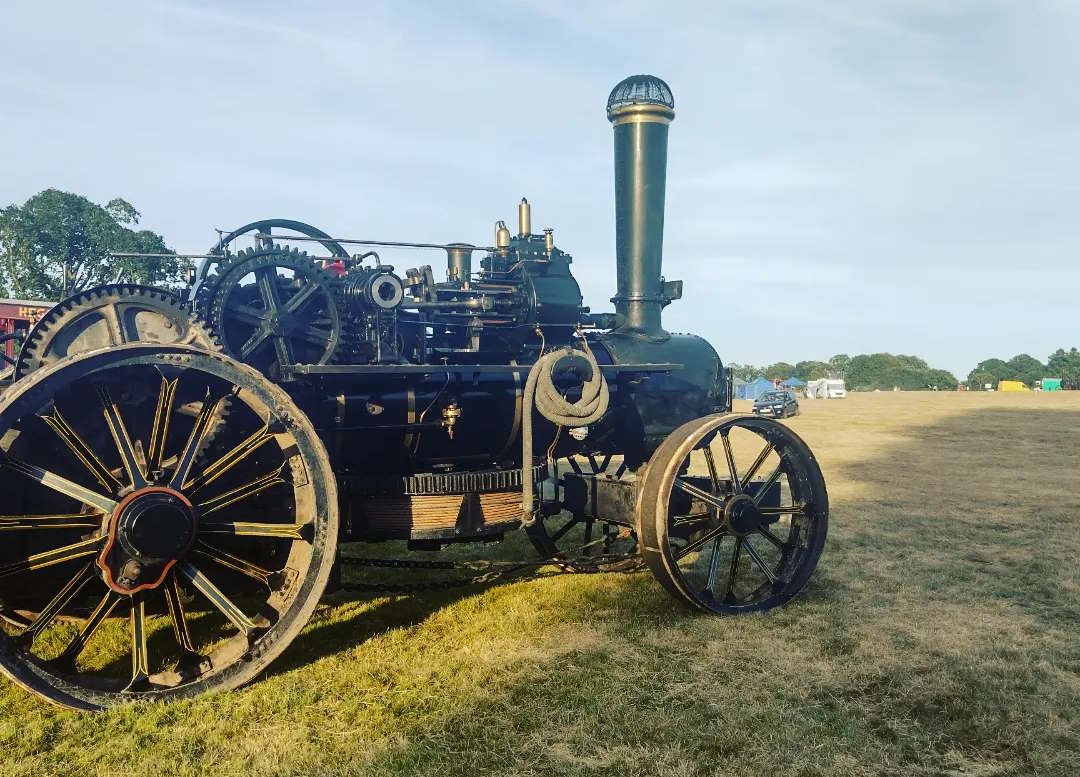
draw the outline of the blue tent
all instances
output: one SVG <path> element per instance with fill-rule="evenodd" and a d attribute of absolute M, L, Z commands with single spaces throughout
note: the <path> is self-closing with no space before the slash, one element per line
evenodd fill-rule
<path fill-rule="evenodd" d="M 754 380 L 736 389 L 736 398 L 743 399 L 753 400 L 770 391 L 775 390 L 773 382 L 760 375 Z"/>
<path fill-rule="evenodd" d="M 796 377 L 790 377 L 790 378 L 782 382 L 782 386 L 790 388 L 804 388 L 807 384 L 806 382 Z"/>

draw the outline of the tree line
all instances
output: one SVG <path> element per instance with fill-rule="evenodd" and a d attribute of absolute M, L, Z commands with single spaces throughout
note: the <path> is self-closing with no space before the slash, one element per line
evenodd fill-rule
<path fill-rule="evenodd" d="M 174 254 L 161 235 L 138 227 L 140 213 L 126 200 L 115 198 L 101 206 L 83 196 L 54 189 L 46 189 L 19 205 L 13 204 L 0 210 L 0 295 L 54 302 L 85 288 L 120 279 L 131 282 L 169 286 L 180 283 L 188 263 L 178 257 L 116 257 L 111 252 Z"/>
<path fill-rule="evenodd" d="M 995 388 L 1001 380 L 1013 380 L 1020 381 L 1031 387 L 1044 378 L 1059 378 L 1072 384 L 1080 383 L 1080 352 L 1075 346 L 1067 350 L 1060 348 L 1050 355 L 1045 363 L 1028 354 L 1019 354 L 1008 360 L 992 358 L 981 361 L 968 375 L 967 384 L 971 389 L 981 389 L 988 384 Z"/>
<path fill-rule="evenodd" d="M 795 363 L 779 362 L 763 367 L 746 364 L 731 364 L 735 376 L 747 381 L 762 375 L 771 380 L 782 380 L 793 377 L 806 381 L 824 378 L 837 378 L 845 380 L 848 389 L 861 391 L 888 390 L 898 387 L 903 390 L 956 390 L 959 380 L 947 370 L 932 368 L 922 359 L 916 356 L 875 353 L 857 355 L 837 354 L 825 361 L 808 360 Z"/>

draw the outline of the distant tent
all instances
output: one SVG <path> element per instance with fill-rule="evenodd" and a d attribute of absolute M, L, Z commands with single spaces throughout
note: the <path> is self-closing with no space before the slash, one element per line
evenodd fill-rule
<path fill-rule="evenodd" d="M 737 389 L 742 386 L 746 385 L 746 381 L 738 377 L 733 377 L 733 387 Z"/>
<path fill-rule="evenodd" d="M 807 384 L 806 382 L 796 377 L 791 377 L 781 383 L 782 386 L 790 388 L 804 388 Z"/>
<path fill-rule="evenodd" d="M 1043 391 L 1062 391 L 1062 379 L 1058 378 L 1044 378 L 1041 383 Z"/>
<path fill-rule="evenodd" d="M 1001 380 L 998 384 L 998 391 L 1003 392 L 1018 392 L 1031 391 L 1022 381 L 1010 380 Z"/>
<path fill-rule="evenodd" d="M 754 380 L 739 387 L 736 391 L 736 396 L 740 399 L 755 400 L 767 392 L 775 390 L 773 382 L 760 375 Z"/>

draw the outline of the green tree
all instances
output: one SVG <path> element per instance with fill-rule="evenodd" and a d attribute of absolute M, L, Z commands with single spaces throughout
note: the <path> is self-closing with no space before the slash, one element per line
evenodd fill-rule
<path fill-rule="evenodd" d="M 990 372 L 982 371 L 976 369 L 969 374 L 966 382 L 970 390 L 983 390 L 988 383 L 992 388 L 996 388 L 997 380 L 995 376 Z"/>
<path fill-rule="evenodd" d="M 851 359 L 847 354 L 838 354 L 831 357 L 828 362 L 832 377 L 839 378 L 845 377 L 845 374 Z"/>
<path fill-rule="evenodd" d="M 21 206 L 13 205 L 0 210 L 0 283 L 17 297 L 50 300 L 56 300 L 87 287 L 111 281 L 119 275 L 124 281 L 171 286 L 181 281 L 186 262 L 176 257 L 114 257 L 109 252 L 172 253 L 160 235 L 148 230 L 136 230 L 140 214 L 130 203 L 118 198 L 100 206 L 79 195 L 49 188 L 32 197 Z"/>
<path fill-rule="evenodd" d="M 733 376 L 742 380 L 749 382 L 763 373 L 763 369 L 750 364 L 744 364 L 732 363 L 727 366 L 732 367 Z"/>
<path fill-rule="evenodd" d="M 1046 373 L 1046 366 L 1037 359 L 1027 354 L 1019 354 L 1008 361 L 1012 379 L 1022 381 L 1030 387 L 1034 387 L 1035 383 L 1043 378 Z"/>
<path fill-rule="evenodd" d="M 805 381 L 814 380 L 828 377 L 831 371 L 829 364 L 819 361 L 809 360 L 796 363 L 793 376 Z"/>
<path fill-rule="evenodd" d="M 791 377 L 795 371 L 795 366 L 785 362 L 778 362 L 765 368 L 763 375 L 772 380 L 780 379 L 782 380 Z"/>
<path fill-rule="evenodd" d="M 1074 346 L 1069 351 L 1059 348 L 1049 356 L 1046 371 L 1048 376 L 1059 377 L 1070 380 L 1080 380 L 1080 351 Z"/>

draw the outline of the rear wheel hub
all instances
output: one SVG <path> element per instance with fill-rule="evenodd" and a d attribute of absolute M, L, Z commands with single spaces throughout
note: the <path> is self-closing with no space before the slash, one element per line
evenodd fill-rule
<path fill-rule="evenodd" d="M 134 491 L 118 505 L 109 522 L 109 539 L 97 562 L 104 573 L 105 581 L 114 591 L 127 594 L 161 585 L 169 569 L 186 554 L 195 540 L 198 522 L 190 501 L 178 492 L 164 487 L 151 486 Z"/>

